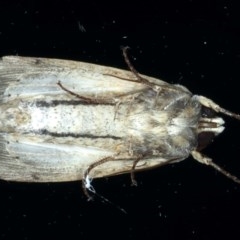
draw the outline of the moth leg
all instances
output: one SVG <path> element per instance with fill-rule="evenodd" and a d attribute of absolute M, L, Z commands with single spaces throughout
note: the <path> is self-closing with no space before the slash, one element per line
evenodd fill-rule
<path fill-rule="evenodd" d="M 212 167 L 216 170 L 218 171 L 235 182 L 239 184 L 240 184 L 240 179 L 233 175 L 228 172 L 213 162 L 212 159 L 205 156 L 199 152 L 197 151 L 192 151 L 191 154 L 194 159 L 203 164 L 208 165 Z"/>
<path fill-rule="evenodd" d="M 92 104 L 115 104 L 116 108 L 114 115 L 114 120 L 116 119 L 119 107 L 122 103 L 121 97 L 118 98 L 120 99 L 95 99 L 88 97 L 86 97 L 79 95 L 76 93 L 68 89 L 62 85 L 60 81 L 59 80 L 57 84 L 59 85 L 61 89 L 65 91 L 71 95 L 72 95 L 82 100 L 87 103 Z"/>
<path fill-rule="evenodd" d="M 109 103 L 115 103 L 112 100 L 108 99 L 94 99 L 89 97 L 85 97 L 78 94 L 68 89 L 62 85 L 60 81 L 57 82 L 59 83 L 57 83 L 61 89 L 65 91 L 71 95 L 72 95 L 86 102 L 87 103 L 94 104 Z"/>
<path fill-rule="evenodd" d="M 137 164 L 141 159 L 141 157 L 137 158 L 136 160 L 134 160 L 131 170 L 130 174 L 132 185 L 133 186 L 137 186 L 137 182 L 135 178 L 135 169 Z"/>
<path fill-rule="evenodd" d="M 135 178 L 135 169 L 137 164 L 142 158 L 141 154 L 140 156 L 137 157 L 133 162 L 133 164 L 131 168 L 130 174 L 132 186 L 137 186 L 137 182 Z M 132 137 L 131 135 L 129 142 L 129 151 L 128 149 L 129 154 L 133 159 L 134 157 L 133 158 L 134 153 L 133 155 L 132 144 Z"/>
<path fill-rule="evenodd" d="M 81 96 L 70 90 L 63 86 L 59 80 L 57 84 L 61 87 L 60 88 L 65 91 L 71 95 L 72 95 L 83 100 L 88 103 L 95 103 L 96 101 L 96 100 L 89 98 Z"/>
<path fill-rule="evenodd" d="M 137 81 L 132 80 L 132 81 L 137 82 L 143 83 L 144 84 L 152 88 L 156 87 L 156 85 L 150 82 L 146 79 L 141 76 L 140 75 L 136 69 L 135 69 L 130 60 L 128 56 L 127 52 L 129 48 L 129 47 L 125 46 L 127 47 L 122 47 L 122 48 L 124 59 L 131 72 L 136 76 L 137 80 Z"/>
<path fill-rule="evenodd" d="M 84 173 L 83 176 L 82 184 L 82 188 L 84 193 L 90 201 L 91 199 L 92 201 L 92 198 L 89 193 L 88 190 L 91 190 L 89 191 L 94 192 L 94 190 L 91 185 L 90 183 L 89 176 L 90 171 L 96 167 L 105 163 L 109 161 L 115 160 L 114 159 L 114 157 L 110 156 L 112 157 L 106 157 L 102 159 L 98 160 L 100 161 L 95 162 L 88 166 L 88 167 Z"/>
<path fill-rule="evenodd" d="M 198 100 L 202 105 L 212 109 L 217 112 L 227 115 L 236 119 L 240 120 L 240 115 L 227 110 L 221 107 L 210 99 L 207 98 L 203 96 L 198 96 L 198 95 L 196 96 Z"/>

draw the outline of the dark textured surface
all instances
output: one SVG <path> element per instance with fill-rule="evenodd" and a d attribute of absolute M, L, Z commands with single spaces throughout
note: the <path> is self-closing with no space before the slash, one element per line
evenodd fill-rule
<path fill-rule="evenodd" d="M 128 1 L 79 1 L 75 0 L 53 1 L 21 1 L 0 1 L 0 55 L 17 55 L 70 59 L 89 62 L 121 68 L 126 68 L 120 49 L 121 46 L 130 46 L 133 65 L 141 72 L 170 82 L 182 84 L 190 89 L 193 93 L 205 95 L 224 107 L 236 112 L 240 112 L 239 101 L 239 64 L 240 21 L 236 1 L 198 1 L 194 0 L 184 1 L 150 1 L 132 4 Z M 240 186 L 211 169 L 196 162 L 190 158 L 181 163 L 137 174 L 138 187 L 131 187 L 129 175 L 96 180 L 93 183 L 98 192 L 115 204 L 126 210 L 126 215 L 116 207 L 97 198 L 92 202 L 87 202 L 81 190 L 81 183 L 43 184 L 21 184 L 0 181 L 0 222 L 0 239 L 105 239 L 230 239 L 237 238 L 240 233 L 238 220 L 240 213 Z M 240 131 L 240 122 L 225 117 L 227 129 L 204 152 L 226 169 L 240 177 L 239 135 Z"/>

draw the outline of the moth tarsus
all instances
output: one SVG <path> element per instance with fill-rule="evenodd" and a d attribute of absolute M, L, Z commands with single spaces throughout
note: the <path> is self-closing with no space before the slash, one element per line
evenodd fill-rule
<path fill-rule="evenodd" d="M 135 170 L 137 165 L 140 160 L 141 160 L 142 156 L 140 157 L 138 157 L 133 163 L 130 174 L 131 178 L 131 182 L 132 186 L 137 186 L 138 185 L 136 180 L 135 177 Z"/>
<path fill-rule="evenodd" d="M 94 191 L 92 186 L 91 184 L 91 180 L 89 179 L 89 175 L 86 175 L 82 181 L 82 186 L 83 192 L 87 198 L 88 201 L 92 201 L 93 199 L 93 195 L 92 197 L 89 193 L 89 191 L 94 193 L 96 191 Z"/>
<path fill-rule="evenodd" d="M 96 191 L 91 189 L 93 189 L 91 183 L 91 181 L 89 179 L 90 174 L 91 170 L 92 170 L 98 166 L 103 164 L 109 161 L 114 161 L 114 157 L 112 156 L 108 156 L 110 157 L 106 157 L 95 162 L 88 166 L 88 167 L 84 172 L 82 184 L 83 191 L 86 196 L 87 196 L 88 200 L 92 200 L 94 198 L 89 194 L 88 190 L 94 193 Z"/>
<path fill-rule="evenodd" d="M 221 107 L 211 100 L 203 96 L 193 95 L 185 86 L 168 84 L 162 80 L 139 74 L 130 61 L 127 54 L 127 48 L 123 48 L 123 55 L 126 63 L 131 71 L 124 70 L 81 62 L 54 59 L 11 56 L 3 57 L 0 64 L 0 178 L 10 181 L 31 182 L 60 182 L 82 180 L 82 185 L 85 195 L 91 198 L 90 193 L 97 194 L 91 183 L 92 179 L 126 173 L 130 173 L 132 184 L 136 183 L 134 175 L 136 171 L 145 170 L 184 160 L 190 156 L 201 163 L 212 167 L 234 181 L 240 183 L 239 179 L 223 169 L 207 157 L 200 153 L 200 150 L 207 146 L 215 136 L 219 135 L 224 129 L 224 120 L 210 113 L 212 112 L 224 114 L 240 120 L 240 116 Z M 204 109 L 212 110 L 205 112 Z"/>

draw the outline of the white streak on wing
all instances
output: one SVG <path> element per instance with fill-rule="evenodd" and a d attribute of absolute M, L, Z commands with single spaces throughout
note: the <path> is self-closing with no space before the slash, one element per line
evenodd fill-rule
<path fill-rule="evenodd" d="M 112 152 L 97 148 L 85 146 L 84 147 L 73 145 L 69 145 L 54 143 L 48 143 L 40 142 L 41 138 L 40 140 L 37 136 L 35 141 L 30 141 L 34 139 L 23 138 L 19 137 L 16 142 L 8 138 L 8 142 L 7 149 L 9 152 L 24 158 L 24 161 L 35 161 L 37 166 L 40 163 L 41 167 L 44 162 L 47 164 L 57 166 L 57 164 L 69 164 L 70 160 L 72 164 L 76 165 L 81 164 L 81 166 L 87 166 L 93 162 L 106 156 L 112 155 Z"/>
<path fill-rule="evenodd" d="M 51 182 L 68 181 L 79 180 L 83 178 L 83 174 L 91 164 L 107 156 L 111 156 L 114 154 L 110 151 L 107 151 L 103 149 L 84 146 L 78 146 L 69 144 L 67 145 L 58 143 L 40 142 L 43 140 L 39 137 L 32 138 L 22 137 L 17 137 L 17 141 L 15 140 L 15 136 L 8 135 L 0 135 L 1 140 L 0 167 L 0 178 L 2 179 L 14 181 L 23 181 Z M 102 176 L 105 172 L 100 171 L 98 175 Z"/>

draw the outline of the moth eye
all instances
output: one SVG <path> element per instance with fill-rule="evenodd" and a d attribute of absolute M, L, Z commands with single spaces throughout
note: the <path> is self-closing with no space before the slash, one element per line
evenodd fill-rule
<path fill-rule="evenodd" d="M 216 117 L 216 112 L 209 108 L 204 106 L 202 106 L 201 111 L 201 116 L 204 118 L 212 118 Z"/>
<path fill-rule="evenodd" d="M 215 137 L 215 134 L 212 132 L 202 132 L 198 134 L 198 140 L 197 151 L 200 151 L 205 148 L 212 142 L 214 137 Z"/>

